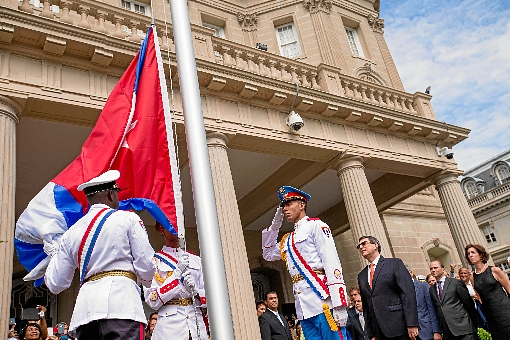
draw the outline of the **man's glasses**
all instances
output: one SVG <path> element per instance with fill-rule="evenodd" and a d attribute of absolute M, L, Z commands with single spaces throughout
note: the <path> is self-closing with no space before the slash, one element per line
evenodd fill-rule
<path fill-rule="evenodd" d="M 367 241 L 364 241 L 358 244 L 356 248 L 359 249 L 361 249 L 359 248 L 368 244 L 372 244 L 369 240 L 365 240 Z"/>

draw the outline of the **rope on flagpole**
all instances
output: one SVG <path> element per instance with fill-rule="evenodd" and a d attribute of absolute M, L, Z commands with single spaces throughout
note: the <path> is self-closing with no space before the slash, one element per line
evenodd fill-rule
<path fill-rule="evenodd" d="M 176 149 L 176 155 L 177 169 L 179 180 L 180 182 L 180 168 L 178 146 L 177 126 L 175 118 L 175 105 L 174 107 L 175 98 L 173 86 L 172 71 L 170 60 L 170 46 L 168 36 L 168 25 L 166 11 L 166 5 L 165 0 L 162 0 L 163 5 L 165 32 L 164 32 L 167 43 L 166 50 L 167 61 L 169 66 L 169 80 L 171 97 L 170 102 L 170 109 L 172 125 L 172 131 L 174 139 L 174 146 Z M 191 287 L 191 293 L 193 301 L 193 308 L 194 310 L 197 335 L 197 340 L 201 340 L 200 327 L 198 317 L 198 308 L 196 298 L 197 293 L 195 287 Z M 183 222 L 183 226 L 178 226 L 179 242 L 179 246 L 185 253 L 186 251 L 185 227 Z M 151 7 L 152 25 L 155 26 L 154 8 L 152 0 L 151 1 Z M 181 189 L 182 185 L 180 185 Z"/>

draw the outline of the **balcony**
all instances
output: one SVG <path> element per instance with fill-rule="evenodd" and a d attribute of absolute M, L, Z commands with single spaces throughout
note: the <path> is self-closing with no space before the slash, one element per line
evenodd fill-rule
<path fill-rule="evenodd" d="M 510 183 L 507 182 L 473 198 L 468 200 L 468 203 L 474 214 L 475 213 L 480 212 L 502 203 L 506 201 L 510 200 Z"/>

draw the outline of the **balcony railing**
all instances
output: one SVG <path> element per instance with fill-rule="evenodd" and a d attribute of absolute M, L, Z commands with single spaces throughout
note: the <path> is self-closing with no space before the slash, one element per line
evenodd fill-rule
<path fill-rule="evenodd" d="M 486 192 L 473 198 L 468 200 L 468 203 L 471 208 L 474 208 L 487 203 L 491 201 L 495 201 L 505 195 L 510 195 L 510 183 L 505 183 Z"/>
<path fill-rule="evenodd" d="M 322 91 L 377 106 L 410 114 L 434 119 L 433 113 L 426 111 L 430 109 L 429 96 L 421 93 L 411 94 L 393 89 L 370 81 L 346 75 L 339 69 L 325 65 L 315 66 L 267 52 L 213 36 L 214 31 L 197 25 L 191 25 L 194 32 L 194 45 L 197 58 L 209 61 L 262 76 L 291 83 L 297 83 L 304 87 Z M 125 40 L 140 43 L 143 38 L 139 33 L 146 30 L 151 23 L 151 19 L 145 15 L 92 0 L 40 0 L 43 4 L 43 8 L 33 6 L 29 0 L 20 0 L 19 10 L 46 18 L 98 32 Z M 163 32 L 165 26 L 162 21 L 157 21 L 158 32 L 160 36 L 162 49 L 174 51 L 171 27 L 167 38 Z"/>

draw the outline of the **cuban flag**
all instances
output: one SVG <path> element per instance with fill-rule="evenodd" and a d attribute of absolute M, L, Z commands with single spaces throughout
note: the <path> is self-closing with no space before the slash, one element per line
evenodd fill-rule
<path fill-rule="evenodd" d="M 111 169 L 120 171 L 121 176 L 117 182 L 122 191 L 119 192 L 120 209 L 146 210 L 169 231 L 177 235 L 179 230 L 183 231 L 183 214 L 180 181 L 174 143 L 170 109 L 166 83 L 160 49 L 156 31 L 150 26 L 139 51 L 111 93 L 92 132 L 83 145 L 80 155 L 39 192 L 31 201 L 16 223 L 15 246 L 19 261 L 29 272 L 25 280 L 36 280 L 36 286 L 41 284 L 49 259 L 43 250 L 43 240 L 47 242 L 58 242 L 64 232 L 88 211 L 88 203 L 85 194 L 77 191 L 77 186 Z"/>

